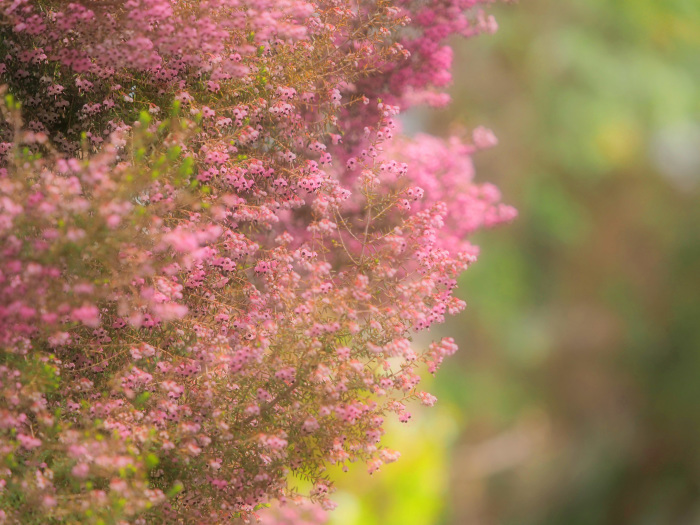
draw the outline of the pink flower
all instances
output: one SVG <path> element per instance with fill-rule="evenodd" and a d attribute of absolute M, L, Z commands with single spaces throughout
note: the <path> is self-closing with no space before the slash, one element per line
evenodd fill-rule
<path fill-rule="evenodd" d="M 88 476 L 90 468 L 86 463 L 79 463 L 74 466 L 71 470 L 72 475 L 78 478 L 85 478 Z"/>
<path fill-rule="evenodd" d="M 85 305 L 81 307 L 73 309 L 71 316 L 73 320 L 81 322 L 85 325 L 94 328 L 99 327 L 100 321 L 99 310 L 94 305 Z"/>
<path fill-rule="evenodd" d="M 31 450 L 41 446 L 42 442 L 40 439 L 21 433 L 17 433 L 17 439 L 22 447 L 28 450 Z"/>

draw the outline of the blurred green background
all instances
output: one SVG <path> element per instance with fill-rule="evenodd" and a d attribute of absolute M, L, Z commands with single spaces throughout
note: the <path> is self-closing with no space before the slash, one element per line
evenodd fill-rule
<path fill-rule="evenodd" d="M 389 433 L 386 444 L 403 452 L 402 459 L 369 480 L 361 466 L 342 478 L 332 525 L 700 525 L 700 0 L 525 0 L 494 6 L 501 31 L 466 42 L 456 40 L 454 103 L 446 112 L 418 114 L 430 132 L 446 136 L 452 126 L 493 128 L 501 139 L 498 147 L 476 157 L 478 180 L 496 182 L 521 215 L 514 224 L 479 236 L 482 258 L 462 279 L 459 293 L 470 305 L 465 313 L 444 328 L 459 339 L 461 349 L 428 385 L 440 397 L 436 408 L 421 412 L 411 425 Z"/>

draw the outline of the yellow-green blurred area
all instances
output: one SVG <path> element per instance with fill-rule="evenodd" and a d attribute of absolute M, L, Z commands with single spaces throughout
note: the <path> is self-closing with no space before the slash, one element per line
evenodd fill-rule
<path fill-rule="evenodd" d="M 521 215 L 514 224 L 480 235 L 481 260 L 463 276 L 459 291 L 470 307 L 443 330 L 458 339 L 461 351 L 446 363 L 427 388 L 439 396 L 437 407 L 415 413 L 412 423 L 388 434 L 386 445 L 401 450 L 403 457 L 369 479 L 361 467 L 340 478 L 339 507 L 332 517 L 333 525 L 700 525 L 700 0 L 524 0 L 493 7 L 501 28 L 498 34 L 456 44 L 454 104 L 444 112 L 423 115 L 428 131 L 446 136 L 453 126 L 493 128 L 501 140 L 499 146 L 475 158 L 479 180 L 496 182 Z"/>

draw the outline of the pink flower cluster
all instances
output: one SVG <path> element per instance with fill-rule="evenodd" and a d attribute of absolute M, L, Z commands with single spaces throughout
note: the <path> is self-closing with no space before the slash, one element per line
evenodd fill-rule
<path fill-rule="evenodd" d="M 400 456 L 380 444 L 386 417 L 410 421 L 410 403 L 435 404 L 435 397 L 419 388 L 422 373 L 435 371 L 457 348 L 449 337 L 421 349 L 411 342 L 411 334 L 437 325 L 466 306 L 453 295 L 459 276 L 477 257 L 466 235 L 514 218 L 493 185 L 473 183 L 472 153 L 495 144 L 493 134 L 479 127 L 469 143 L 423 136 L 402 138 L 396 116 L 413 103 L 444 103 L 438 90 L 448 82 L 451 54 L 443 41 L 452 34 L 468 36 L 495 29 L 495 23 L 478 8 L 488 0 L 421 0 L 344 2 L 339 0 L 241 0 L 88 2 L 0 0 L 0 84 L 7 84 L 0 133 L 0 523 L 228 523 L 260 517 L 267 523 L 318 523 L 332 506 L 328 466 L 365 461 L 371 474 Z M 312 487 L 303 495 L 294 490 L 293 476 Z"/>

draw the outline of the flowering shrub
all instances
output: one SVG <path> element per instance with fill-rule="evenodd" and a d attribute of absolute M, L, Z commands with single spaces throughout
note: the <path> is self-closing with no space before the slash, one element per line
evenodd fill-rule
<path fill-rule="evenodd" d="M 477 7 L 488 0 L 307 1 L 293 0 L 126 1 L 0 0 L 0 76 L 6 86 L 0 133 L 0 506 L 0 523 L 225 523 L 250 519 L 269 502 L 299 501 L 294 479 L 308 481 L 310 501 L 332 509 L 327 465 L 366 461 L 370 474 L 400 455 L 380 445 L 385 417 L 408 421 L 410 400 L 432 405 L 436 398 L 418 388 L 422 366 L 432 373 L 457 348 L 449 337 L 420 350 L 411 345 L 410 335 L 438 323 L 466 306 L 453 295 L 457 277 L 478 255 L 464 235 L 514 217 L 493 186 L 474 184 L 470 154 L 496 143 L 489 131 L 477 128 L 470 144 L 419 136 L 411 140 L 398 136 L 397 114 L 416 103 L 445 104 L 451 53 L 442 41 L 453 33 L 468 36 L 495 30 L 495 22 Z"/>

